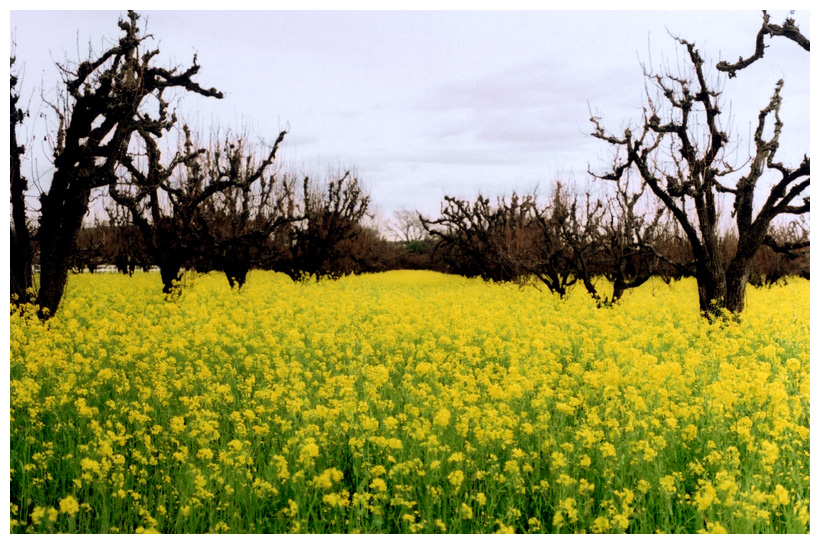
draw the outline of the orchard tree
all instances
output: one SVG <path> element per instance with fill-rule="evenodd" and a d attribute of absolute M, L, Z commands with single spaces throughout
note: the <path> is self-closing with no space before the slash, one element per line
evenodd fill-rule
<path fill-rule="evenodd" d="M 566 293 L 568 287 L 580 280 L 591 297 L 601 304 L 601 300 L 593 279 L 602 272 L 603 264 L 601 260 L 601 227 L 606 208 L 600 200 L 593 199 L 588 193 L 582 200 L 580 196 L 568 194 L 562 183 L 557 182 L 550 202 L 544 208 L 536 208 L 536 222 L 539 228 L 534 250 L 538 258 L 532 271 L 549 289 L 563 297 Z"/>
<path fill-rule="evenodd" d="M 85 226 L 80 229 L 77 235 L 70 268 L 82 274 L 86 269 L 93 274 L 100 265 L 112 262 L 113 231 L 98 219 L 94 224 Z"/>
<path fill-rule="evenodd" d="M 494 206 L 489 199 L 479 194 L 473 202 L 445 195 L 439 218 L 434 220 L 419 216 L 422 226 L 436 242 L 436 250 L 456 273 L 467 276 L 478 276 L 486 280 L 497 281 L 519 281 L 533 271 L 531 262 L 534 256 L 532 245 L 536 230 L 535 219 L 536 199 L 530 195 L 520 196 L 515 193 L 508 200 L 500 197 Z"/>
<path fill-rule="evenodd" d="M 700 310 L 709 317 L 722 309 L 738 314 L 744 309 L 746 287 L 753 258 L 763 245 L 776 243 L 769 234 L 773 221 L 780 216 L 798 216 L 809 212 L 810 161 L 806 156 L 797 167 L 789 167 L 776 160 L 783 125 L 780 119 L 782 80 L 778 81 L 768 104 L 760 110 L 754 137 L 755 150 L 746 173 L 733 183 L 728 181 L 738 169 L 724 158 L 729 138 L 721 127 L 720 91 L 706 81 L 703 58 L 693 43 L 675 38 L 685 48 L 687 60 L 691 64 L 692 78 L 646 73 L 646 77 L 657 87 L 660 96 L 655 103 L 650 99 L 638 130 L 626 129 L 620 136 L 607 132 L 597 117 L 590 119 L 595 127 L 594 136 L 622 150 L 623 160 L 615 164 L 612 170 L 598 177 L 609 180 L 620 180 L 628 170 L 635 169 L 652 192 L 677 222 L 691 245 L 695 275 L 698 285 Z M 756 54 L 735 64 L 721 63 L 717 66 L 731 77 L 763 55 L 763 40 L 766 35 L 789 37 L 807 50 L 810 44 L 790 19 L 781 27 L 768 24 L 768 16 L 764 11 L 764 23 L 758 35 Z M 728 257 L 722 254 L 719 207 L 720 195 L 729 196 L 738 236 L 736 252 Z M 766 170 L 779 176 L 755 213 L 755 197 L 762 189 L 759 183 Z M 668 154 L 665 158 L 658 156 L 661 149 Z"/>
<path fill-rule="evenodd" d="M 211 198 L 203 201 L 200 215 L 206 238 L 196 257 L 201 260 L 204 267 L 224 272 L 231 287 L 243 287 L 250 268 L 261 266 L 275 249 L 274 242 L 278 234 L 300 218 L 296 216 L 295 177 L 286 175 L 265 174 L 265 169 L 270 166 L 279 144 L 285 135 L 283 131 L 267 161 L 259 165 L 255 151 L 248 147 L 245 138 L 233 143 L 226 143 L 224 150 L 230 168 L 220 174 L 217 160 L 212 161 L 218 169 L 211 171 L 232 184 L 218 192 Z"/>
<path fill-rule="evenodd" d="M 40 195 L 39 227 L 36 236 L 39 243 L 41 271 L 39 291 L 37 297 L 41 317 L 46 318 L 56 313 L 64 291 L 76 238 L 88 209 L 92 190 L 107 186 L 116 181 L 118 169 L 127 159 L 133 136 L 137 133 L 158 138 L 176 122 L 175 116 L 169 115 L 168 104 L 162 95 L 167 89 L 177 88 L 209 97 L 222 98 L 222 93 L 214 89 L 205 89 L 192 80 L 200 68 L 194 56 L 192 65 L 185 70 L 161 68 L 154 64 L 159 49 L 149 50 L 143 46 L 148 36 L 141 33 L 137 25 L 140 16 L 129 10 L 127 20 L 118 21 L 123 34 L 113 46 L 99 56 L 74 66 L 58 65 L 64 76 L 65 93 L 53 107 L 59 119 L 53 155 L 54 172 L 49 189 Z M 18 216 L 20 203 L 12 194 L 13 217 Z M 15 247 L 25 249 L 24 244 L 18 243 Z"/>
<path fill-rule="evenodd" d="M 300 281 L 312 277 L 316 279 L 340 277 L 352 271 L 345 263 L 348 257 L 343 242 L 356 239 L 362 232 L 360 223 L 367 213 L 370 199 L 355 176 L 346 171 L 343 176 L 331 181 L 321 189 L 314 188 L 307 176 L 303 180 L 301 219 L 288 228 L 287 254 L 273 259 L 272 268 L 287 274 L 293 281 Z"/>
<path fill-rule="evenodd" d="M 108 240 L 110 244 L 108 253 L 109 262 L 113 262 L 119 272 L 132 276 L 137 266 L 146 271 L 150 266 L 150 258 L 147 253 L 139 228 L 130 221 L 130 210 L 114 202 L 109 201 L 103 206 L 108 216 L 108 227 L 111 231 L 111 235 Z"/>
<path fill-rule="evenodd" d="M 32 273 L 32 264 L 34 252 L 27 215 L 25 198 L 28 187 L 28 181 L 21 173 L 21 158 L 25 152 L 25 147 L 18 144 L 16 131 L 17 125 L 22 124 L 27 114 L 16 106 L 20 96 L 14 91 L 18 81 L 16 74 L 10 73 L 10 170 L 11 208 L 10 263 L 10 292 L 12 300 L 22 302 L 28 300 L 29 296 L 28 290 L 33 288 Z M 13 69 L 15 60 L 12 56 L 10 64 Z"/>
<path fill-rule="evenodd" d="M 403 246 L 408 253 L 415 254 L 421 254 L 428 250 L 430 243 L 428 236 L 421 219 L 421 215 L 418 211 L 402 210 L 398 210 L 394 212 L 394 221 L 387 226 L 388 230 Z"/>
<path fill-rule="evenodd" d="M 267 168 L 273 163 L 278 148 L 286 133 L 281 133 L 266 158 L 256 165 L 252 156 L 244 156 L 244 143 L 227 140 L 222 145 L 216 144 L 210 151 L 196 146 L 190 128 L 183 126 L 184 142 L 167 165 L 163 163 L 159 144 L 148 131 L 140 130 L 139 135 L 146 151 L 147 164 L 142 166 L 130 158 L 123 161 L 128 173 L 112 181 L 108 188 L 109 194 L 116 202 L 130 211 L 132 220 L 140 230 L 147 251 L 155 265 L 159 267 L 164 293 L 170 294 L 176 282 L 180 279 L 183 267 L 193 262 L 196 257 L 207 251 L 207 244 L 214 239 L 209 232 L 207 203 L 219 193 L 235 188 L 249 187 L 262 178 Z"/>
<path fill-rule="evenodd" d="M 600 205 L 589 199 L 579 207 L 578 197 L 571 197 L 558 182 L 547 205 L 540 206 L 536 196 L 513 193 L 509 199 L 502 197 L 493 205 L 488 198 L 479 195 L 474 202 L 446 196 L 438 220 L 421 218 L 422 224 L 431 237 L 437 241 L 436 249 L 456 273 L 469 276 L 479 276 L 486 280 L 524 282 L 534 277 L 551 291 L 563 297 L 579 277 L 594 296 L 592 260 L 601 215 Z"/>
<path fill-rule="evenodd" d="M 603 275 L 613 284 L 613 292 L 610 298 L 601 300 L 607 305 L 618 301 L 628 289 L 637 288 L 659 273 L 663 265 L 667 265 L 677 272 L 681 272 L 682 266 L 662 253 L 663 246 L 668 244 L 672 236 L 667 222 L 668 214 L 664 207 L 657 207 L 653 213 L 638 208 L 646 191 L 646 184 L 642 184 L 636 189 L 631 189 L 627 180 L 618 180 L 615 194 L 608 202 L 604 216 L 601 221 L 601 227 L 599 247 L 604 262 Z"/>

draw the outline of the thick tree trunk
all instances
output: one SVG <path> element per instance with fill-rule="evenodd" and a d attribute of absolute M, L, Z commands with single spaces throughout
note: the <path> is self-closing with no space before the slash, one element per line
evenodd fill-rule
<path fill-rule="evenodd" d="M 613 292 L 611 300 L 613 304 L 619 300 L 623 295 L 627 287 L 625 282 L 620 278 L 616 278 L 613 285 Z"/>
<path fill-rule="evenodd" d="M 50 247 L 51 243 L 41 245 L 41 267 L 40 284 L 37 301 L 40 317 L 46 319 L 55 315 L 64 292 L 69 270 L 69 260 L 61 256 L 62 252 Z"/>
<path fill-rule="evenodd" d="M 232 289 L 235 285 L 240 289 L 243 287 L 246 281 L 248 270 L 247 266 L 238 265 L 225 270 L 224 271 Z"/>
<path fill-rule="evenodd" d="M 751 267 L 754 258 L 762 246 L 767 232 L 769 231 L 770 221 L 762 221 L 758 219 L 755 223 L 740 231 L 738 243 L 735 255 L 728 265 L 726 275 L 727 287 L 725 305 L 726 309 L 736 314 L 742 313 L 745 306 L 745 295 Z"/>
<path fill-rule="evenodd" d="M 121 254 L 115 258 L 115 265 L 118 271 L 124 275 L 129 273 L 129 260 L 127 255 Z"/>
<path fill-rule="evenodd" d="M 748 281 L 750 262 L 745 259 L 734 258 L 727 271 L 726 278 L 726 291 L 725 308 L 736 314 L 741 313 L 744 309 L 746 288 Z"/>
<path fill-rule="evenodd" d="M 584 270 L 582 280 L 583 284 L 588 293 L 596 302 L 600 301 L 600 297 L 597 292 L 597 290 L 591 279 Z"/>
<path fill-rule="evenodd" d="M 19 302 L 23 302 L 28 300 L 28 289 L 33 288 L 32 271 L 32 254 L 31 245 L 27 231 L 24 231 L 23 236 L 18 236 L 14 228 L 10 230 L 10 293 L 13 299 Z"/>
<path fill-rule="evenodd" d="M 40 228 L 38 234 L 40 245 L 40 264 L 41 268 L 40 283 L 37 301 L 41 317 L 45 319 L 56 314 L 65 289 L 73 251 L 78 233 L 82 225 L 82 220 L 87 211 L 90 197 L 90 190 L 73 191 L 66 188 L 66 183 L 62 182 L 58 173 L 52 181 L 52 188 L 49 194 L 41 197 L 42 211 Z"/>
<path fill-rule="evenodd" d="M 33 286 L 31 269 L 33 257 L 32 242 L 26 219 L 25 193 L 28 187 L 27 180 L 21 175 L 21 160 L 20 156 L 24 151 L 23 147 L 17 145 L 16 126 L 21 121 L 21 113 L 16 108 L 17 97 L 13 93 L 11 98 L 10 159 L 10 176 L 12 216 L 12 223 L 10 243 L 10 294 L 20 302 L 28 300 L 28 290 Z"/>
<path fill-rule="evenodd" d="M 700 311 L 707 316 L 712 316 L 720 309 L 725 307 L 726 293 L 726 274 L 722 266 L 716 262 L 711 260 L 707 263 L 697 265 L 696 276 L 698 288 Z"/>
<path fill-rule="evenodd" d="M 214 261 L 215 269 L 220 271 L 225 274 L 231 288 L 237 286 L 240 290 L 244 285 L 249 271 L 252 265 L 255 261 L 252 257 L 250 248 L 255 242 L 249 239 L 236 239 L 230 241 L 223 250 L 218 250 L 218 256 Z"/>
<path fill-rule="evenodd" d="M 165 260 L 157 263 L 160 269 L 160 273 L 163 285 L 163 293 L 167 295 L 173 293 L 174 283 L 179 281 L 181 277 L 181 265 L 178 261 L 172 260 Z"/>
<path fill-rule="evenodd" d="M 613 293 L 610 302 L 613 304 L 620 300 L 627 289 L 633 289 L 639 287 L 645 283 L 652 277 L 652 273 L 645 271 L 640 272 L 628 268 L 629 263 L 627 258 L 620 258 L 617 263 L 616 272 L 611 280 L 613 283 Z"/>
<path fill-rule="evenodd" d="M 727 269 L 727 283 L 726 308 L 733 313 L 740 314 L 744 309 L 746 288 L 753 259 L 762 246 L 765 235 L 768 231 L 770 222 L 758 223 L 757 227 L 741 233 L 736 253 Z"/>

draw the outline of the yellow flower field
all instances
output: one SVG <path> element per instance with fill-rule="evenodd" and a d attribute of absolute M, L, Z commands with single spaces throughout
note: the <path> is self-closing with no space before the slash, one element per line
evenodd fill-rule
<path fill-rule="evenodd" d="M 695 282 L 651 282 L 629 293 L 615 309 L 600 309 L 579 289 L 563 300 L 535 288 L 493 284 L 429 272 L 394 272 L 300 285 L 272 272 L 253 272 L 243 292 L 230 291 L 223 275 L 199 276 L 174 303 L 163 300 L 157 274 L 73 276 L 59 314 L 44 325 L 28 311 L 12 313 L 10 334 L 11 532 L 652 532 L 759 532 L 800 533 L 809 532 L 809 282 L 796 279 L 772 289 L 750 289 L 743 319 L 710 325 L 698 316 Z"/>

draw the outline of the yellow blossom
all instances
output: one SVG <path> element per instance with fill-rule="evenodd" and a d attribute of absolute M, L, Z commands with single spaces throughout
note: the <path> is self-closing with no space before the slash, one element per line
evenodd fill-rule
<path fill-rule="evenodd" d="M 79 511 L 79 504 L 73 496 L 69 495 L 59 501 L 60 513 L 68 514 L 72 516 Z"/>

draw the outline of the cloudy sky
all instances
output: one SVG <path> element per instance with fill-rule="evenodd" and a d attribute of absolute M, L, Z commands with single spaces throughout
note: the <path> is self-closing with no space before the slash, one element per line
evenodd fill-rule
<path fill-rule="evenodd" d="M 285 167 L 319 177 L 341 169 L 355 169 L 385 218 L 397 209 L 415 209 L 435 215 L 445 194 L 471 198 L 479 191 L 492 196 L 545 187 L 558 178 L 582 188 L 589 183 L 587 169 L 604 170 L 610 150 L 591 136 L 590 112 L 600 117 L 613 132 L 639 120 L 646 93 L 641 63 L 657 71 L 666 66 L 676 72 L 684 59 L 669 33 L 694 41 L 709 64 L 751 55 L 761 12 L 568 11 L 508 12 L 440 12 L 142 11 L 142 26 L 154 37 L 148 44 L 161 50 L 160 64 L 187 67 L 195 53 L 202 68 L 196 81 L 225 92 L 223 101 L 189 96 L 178 104 L 178 114 L 206 132 L 215 127 L 245 130 L 270 145 L 282 128 L 289 131 L 280 155 Z M 25 174 L 47 185 L 50 174 L 41 139 L 46 122 L 35 115 L 44 109 L 39 96 L 54 97 L 60 78 L 53 61 L 85 59 L 90 48 L 98 53 L 119 36 L 117 11 L 11 11 L 11 40 L 22 80 L 20 101 L 34 114 L 23 131 L 32 141 L 28 157 L 38 168 Z M 768 102 L 777 79 L 785 79 L 781 160 L 794 166 L 809 149 L 809 57 L 792 42 L 775 39 L 764 59 L 732 80 L 723 80 L 724 112 L 732 117 L 725 126 L 738 142 L 734 149 L 740 162 L 746 157 L 757 112 Z M 797 12 L 794 16 L 804 34 L 811 37 L 808 12 Z M 772 22 L 781 24 L 789 12 L 772 11 Z"/>

